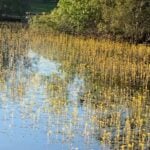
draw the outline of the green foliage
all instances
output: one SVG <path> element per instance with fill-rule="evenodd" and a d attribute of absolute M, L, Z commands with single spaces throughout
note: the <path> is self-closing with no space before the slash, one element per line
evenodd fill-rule
<path fill-rule="evenodd" d="M 36 22 L 44 24 L 45 23 L 49 26 L 55 29 L 60 31 L 73 32 L 83 32 L 88 31 L 91 29 L 96 29 L 97 23 L 101 20 L 101 16 L 100 5 L 99 1 L 93 0 L 72 0 L 60 0 L 58 4 L 58 7 L 54 9 L 54 11 L 49 15 L 44 16 L 42 17 L 38 17 L 38 20 L 36 20 L 37 18 L 32 19 L 37 21 L 34 21 L 34 23 Z"/>
<path fill-rule="evenodd" d="M 55 20 L 59 26 L 60 29 L 62 30 L 66 29 L 69 31 L 81 32 L 87 29 L 95 28 L 97 24 L 100 20 L 101 18 L 100 5 L 98 1 L 90 0 L 69 0 L 61 0 L 59 4 L 58 5 L 58 9 L 55 10 L 52 14 L 53 18 L 55 17 L 55 13 L 57 17 L 58 15 L 58 21 L 57 18 Z"/>
<path fill-rule="evenodd" d="M 103 0 L 102 10 L 103 18 L 103 22 L 99 22 L 98 27 L 100 32 L 110 33 L 114 35 L 120 35 L 126 38 L 131 38 L 135 41 L 136 40 L 140 40 L 149 37 L 145 37 L 150 33 L 150 1 L 148 0 L 140 0 L 142 1 L 136 0 L 115 0 L 111 2 L 113 3 L 109 3 L 105 0 Z"/>
<path fill-rule="evenodd" d="M 148 0 L 93 0 L 60 0 L 56 8 L 50 14 L 34 18 L 32 23 L 39 26 L 39 24 L 46 27 L 51 28 L 55 30 L 71 33 L 92 33 L 90 32 L 97 33 L 101 34 L 110 35 L 114 37 L 121 37 L 135 41 L 145 41 L 149 39 L 150 31 L 150 1 Z"/>

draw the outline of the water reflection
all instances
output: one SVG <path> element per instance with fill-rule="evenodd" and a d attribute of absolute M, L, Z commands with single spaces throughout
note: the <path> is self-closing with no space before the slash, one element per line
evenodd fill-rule
<path fill-rule="evenodd" d="M 19 55 L 16 59 L 12 70 L 9 64 L 7 69 L 3 66 L 1 70 L 0 79 L 0 139 L 0 149 L 23 149 L 34 149 L 38 150 L 45 149 L 43 150 L 53 149 L 57 150 L 64 149 L 83 149 L 100 149 L 102 145 L 100 146 L 99 142 L 94 138 L 97 136 L 96 131 L 97 130 L 95 124 L 91 120 L 91 115 L 95 113 L 91 109 L 80 105 L 79 98 L 84 92 L 84 80 L 76 76 L 73 80 L 69 82 L 65 80 L 65 72 L 60 71 L 60 64 L 54 61 L 51 61 L 39 55 L 31 50 L 29 52 L 23 55 Z"/>
<path fill-rule="evenodd" d="M 150 51 L 147 47 L 134 47 L 121 44 L 104 41 L 100 42 L 95 41 L 92 39 L 84 39 L 61 35 L 57 36 L 51 36 L 47 35 L 39 37 L 41 39 L 35 39 L 32 44 L 34 51 L 48 59 L 61 63 L 60 70 L 65 73 L 65 82 L 73 84 L 71 88 L 74 90 L 74 80 L 81 82 L 83 86 L 77 86 L 75 96 L 80 91 L 77 98 L 83 108 L 86 108 L 88 117 L 86 119 L 91 121 L 92 125 L 85 127 L 88 135 L 89 128 L 94 124 L 94 136 L 100 143 L 108 146 L 107 149 L 149 149 L 150 138 L 149 127 L 150 122 L 149 115 L 149 84 L 149 64 L 144 62 L 148 61 L 147 57 Z M 141 60 L 145 57 L 145 61 Z M 94 137 L 91 134 L 90 137 Z"/>
<path fill-rule="evenodd" d="M 66 35 L 50 35 L 46 33 L 34 33 L 28 30 L 20 29 L 16 30 L 16 25 L 15 30 L 11 29 L 1 29 L 0 36 L 0 123 L 0 149 L 8 150 L 13 149 L 35 149 L 39 150 L 58 149 L 79 149 L 83 150 L 92 149 L 149 149 L 150 137 L 150 130 L 149 126 L 150 122 L 149 116 L 150 112 L 149 105 L 150 94 L 149 83 L 149 47 L 143 46 L 134 46 L 106 41 L 99 42 L 92 39 L 77 38 Z"/>

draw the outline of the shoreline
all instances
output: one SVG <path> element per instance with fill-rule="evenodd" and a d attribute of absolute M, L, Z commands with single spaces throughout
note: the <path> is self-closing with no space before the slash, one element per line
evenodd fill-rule
<path fill-rule="evenodd" d="M 142 42 L 137 42 L 130 40 L 126 38 L 127 39 L 113 37 L 113 35 L 100 34 L 88 33 L 79 33 L 71 32 L 69 33 L 51 29 L 51 30 L 46 29 L 42 28 L 36 29 L 38 28 L 31 26 L 33 25 L 29 23 L 29 19 L 24 19 L 28 16 L 24 17 L 13 16 L 7 19 L 6 17 L 3 21 L 0 16 L 0 28 L 4 25 L 10 25 L 9 28 L 14 27 L 16 27 L 15 23 L 16 24 L 20 25 L 17 27 L 22 28 L 24 28 L 31 31 L 32 32 L 46 34 L 47 36 L 47 34 L 55 36 L 64 35 L 70 37 L 76 38 L 80 38 L 84 40 L 92 39 L 96 41 L 100 41 L 102 40 L 114 42 L 118 43 L 123 43 L 131 45 L 139 45 L 150 46 L 150 41 Z M 30 17 L 30 14 L 29 16 Z"/>

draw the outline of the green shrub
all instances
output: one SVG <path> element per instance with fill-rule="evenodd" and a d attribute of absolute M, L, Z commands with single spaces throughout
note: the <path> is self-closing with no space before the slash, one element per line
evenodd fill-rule
<path fill-rule="evenodd" d="M 148 0 L 92 0 L 60 0 L 56 8 L 49 14 L 42 16 L 38 17 L 34 17 L 32 24 L 39 27 L 43 27 L 46 29 L 51 29 L 63 32 L 72 33 L 87 33 L 87 34 L 91 33 L 110 35 L 115 37 L 119 37 L 129 39 L 137 42 L 144 41 L 148 41 L 150 33 L 150 1 Z"/>

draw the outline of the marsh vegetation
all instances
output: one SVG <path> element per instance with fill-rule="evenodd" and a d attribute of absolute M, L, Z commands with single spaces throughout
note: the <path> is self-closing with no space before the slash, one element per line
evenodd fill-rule
<path fill-rule="evenodd" d="M 2 122 L 0 126 L 0 148 L 7 149 L 13 148 L 16 149 L 26 149 L 30 148 L 39 150 L 44 149 L 96 149 L 128 149 L 132 150 L 137 149 L 142 150 L 150 148 L 150 130 L 149 126 L 150 122 L 150 47 L 145 45 L 136 45 L 125 43 L 115 42 L 108 40 L 101 40 L 79 36 L 71 36 L 64 34 L 57 34 L 41 32 L 34 32 L 29 29 L 23 28 L 21 24 L 1 24 L 0 31 L 0 121 Z"/>

